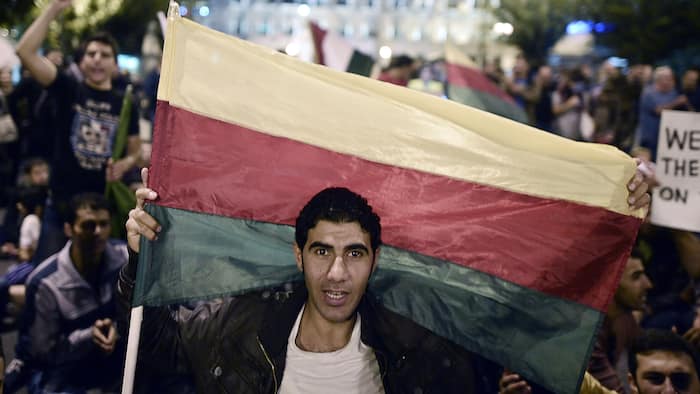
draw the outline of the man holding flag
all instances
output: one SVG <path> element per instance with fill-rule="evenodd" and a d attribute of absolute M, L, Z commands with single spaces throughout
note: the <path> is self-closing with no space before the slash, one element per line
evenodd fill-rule
<path fill-rule="evenodd" d="M 489 359 L 557 393 L 577 393 L 595 335 L 628 256 L 649 199 L 639 179 L 627 185 L 637 169 L 633 159 L 609 146 L 573 142 L 488 113 L 401 87 L 307 63 L 206 28 L 179 16 L 175 3 L 169 10 L 148 187 L 158 195 L 143 194 L 129 224 L 133 248 L 139 247 L 139 261 L 133 293 L 129 287 L 135 265 L 121 278 L 126 301 L 132 293 L 133 311 L 124 388 L 132 387 L 141 315 L 145 311 L 145 350 L 165 355 L 166 365 L 179 365 L 193 374 L 200 391 L 228 387 L 269 392 L 296 381 L 294 370 L 317 371 L 320 376 L 333 376 L 317 367 L 334 364 L 305 354 L 362 358 L 358 368 L 369 391 L 380 388 L 372 374 L 382 374 L 381 390 L 450 392 L 456 386 L 495 388 L 495 384 L 474 384 L 465 350 Z M 381 254 L 373 248 L 369 228 L 352 216 L 339 222 L 331 217 L 294 229 L 301 211 L 319 190 L 343 185 L 367 199 L 381 218 Z M 232 296 L 238 297 L 179 313 L 180 325 L 163 307 L 184 302 Z M 336 257 L 319 271 L 310 269 L 325 254 Z M 313 368 L 294 368 L 295 353 L 313 364 Z M 139 233 L 154 238 L 158 222 L 162 227 L 157 242 L 137 241 Z M 350 257 L 366 248 L 361 271 Z M 286 306 L 281 314 L 267 304 L 270 297 Z M 354 222 L 350 233 L 333 227 Z M 380 306 L 378 314 L 366 307 L 371 301 Z M 351 345 L 356 324 L 360 341 Z M 168 340 L 174 330 L 183 341 Z M 146 207 L 143 213 L 143 200 L 158 198 Z M 437 357 L 449 342 L 445 357 Z M 264 322 L 285 321 L 278 326 Z"/>
<path fill-rule="evenodd" d="M 382 307 L 366 289 L 369 279 L 376 267 L 381 239 L 380 218 L 363 197 L 345 188 L 327 188 L 318 193 L 304 206 L 296 220 L 294 253 L 297 267 L 303 274 L 305 286 L 285 285 L 283 289 L 271 289 L 204 304 L 192 310 L 181 309 L 174 314 L 164 307 L 146 308 L 140 354 L 166 370 L 192 373 L 198 392 L 302 393 L 331 392 L 353 393 L 414 392 L 465 393 L 476 392 L 474 368 L 468 352 L 407 319 Z M 130 305 L 134 286 L 141 236 L 155 243 L 163 227 L 144 209 L 144 203 L 158 198 L 157 192 L 147 188 L 136 191 L 137 203 L 126 225 L 131 252 L 129 262 L 120 275 L 119 288 L 124 316 Z M 630 207 L 637 208 L 648 206 L 647 186 L 638 173 L 628 185 Z M 142 175 L 146 185 L 148 173 L 144 168 Z"/>
<path fill-rule="evenodd" d="M 469 353 L 460 347 L 435 335 L 411 321 L 380 306 L 365 291 L 370 277 L 376 268 L 381 238 L 380 218 L 364 198 L 345 188 L 327 188 L 315 195 L 301 211 L 296 221 L 294 253 L 298 269 L 303 273 L 305 284 L 258 292 L 203 305 L 192 311 L 182 310 L 172 316 L 165 308 L 146 309 L 143 325 L 143 347 L 139 353 L 156 364 L 171 363 L 164 368 L 182 371 L 185 367 L 192 373 L 199 392 L 211 392 L 217 388 L 227 392 L 246 393 L 318 393 L 322 392 L 355 393 L 412 392 L 474 393 L 474 377 Z M 137 192 L 138 205 L 126 223 L 131 250 L 139 252 L 140 235 L 155 239 L 160 226 L 143 208 L 144 200 L 156 198 L 155 191 L 140 188 Z M 122 271 L 119 284 L 122 300 L 127 308 L 131 297 L 136 269 L 136 254 L 132 252 L 129 266 Z"/>

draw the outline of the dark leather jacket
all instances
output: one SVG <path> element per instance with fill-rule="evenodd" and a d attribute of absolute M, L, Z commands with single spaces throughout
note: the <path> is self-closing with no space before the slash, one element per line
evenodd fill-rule
<path fill-rule="evenodd" d="M 175 312 L 165 307 L 144 309 L 139 356 L 139 361 L 158 366 L 169 372 L 190 373 L 199 393 L 278 393 L 284 372 L 288 338 L 297 317 L 308 295 L 302 283 L 281 289 L 261 291 L 201 304 L 193 310 L 181 308 Z M 470 353 L 374 302 L 371 294 L 366 293 L 358 308 L 361 315 L 361 340 L 375 351 L 386 393 L 475 393 L 475 379 Z M 128 322 L 128 311 L 133 289 L 134 263 L 122 269 L 119 281 L 121 322 Z"/>

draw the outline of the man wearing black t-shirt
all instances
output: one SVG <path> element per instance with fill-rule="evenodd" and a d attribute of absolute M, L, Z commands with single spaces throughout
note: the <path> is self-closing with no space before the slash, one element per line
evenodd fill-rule
<path fill-rule="evenodd" d="M 51 181 L 52 197 L 60 211 L 61 205 L 80 192 L 104 192 L 106 180 L 118 180 L 139 162 L 140 142 L 138 135 L 138 119 L 134 105 L 129 126 L 127 156 L 112 163 L 110 159 L 119 121 L 123 95 L 113 90 L 112 75 L 117 68 L 116 58 L 117 52 L 116 41 L 107 33 L 99 33 L 88 38 L 82 45 L 82 56 L 79 63 L 85 81 L 79 82 L 57 71 L 56 66 L 37 52 L 45 38 L 50 24 L 61 12 L 71 4 L 71 0 L 54 0 L 47 6 L 22 37 L 16 49 L 23 64 L 40 84 L 55 98 L 58 105 L 55 129 L 56 139 Z"/>

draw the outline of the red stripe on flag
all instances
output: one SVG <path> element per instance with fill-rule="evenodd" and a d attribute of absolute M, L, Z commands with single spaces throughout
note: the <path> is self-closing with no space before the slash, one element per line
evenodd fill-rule
<path fill-rule="evenodd" d="M 172 107 L 167 102 L 158 102 L 150 186 L 159 193 L 159 205 L 219 215 L 292 225 L 299 211 L 312 195 L 329 186 L 345 186 L 365 196 L 382 217 L 384 243 L 475 269 L 544 293 L 578 302 L 604 312 L 618 281 L 620 272 L 639 224 L 638 219 L 599 208 L 559 200 L 539 198 L 423 172 L 376 163 L 291 140 L 272 136 Z"/>
<path fill-rule="evenodd" d="M 513 98 L 491 81 L 479 70 L 472 68 L 451 63 L 447 63 L 447 77 L 448 83 L 461 87 L 473 89 L 493 95 L 509 103 L 515 104 Z"/>
<path fill-rule="evenodd" d="M 323 45 L 323 42 L 327 33 L 327 31 L 323 29 L 317 24 L 314 22 L 310 21 L 309 24 L 312 36 L 312 39 L 317 58 L 316 60 L 318 64 L 326 65 L 325 64 Z"/>

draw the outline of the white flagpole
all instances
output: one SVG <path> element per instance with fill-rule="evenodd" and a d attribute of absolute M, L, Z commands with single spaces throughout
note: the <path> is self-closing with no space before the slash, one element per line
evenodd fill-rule
<path fill-rule="evenodd" d="M 137 363 L 138 349 L 140 340 L 141 326 L 143 318 L 143 306 L 139 306 L 132 308 L 130 321 L 126 356 L 124 372 L 122 384 L 122 394 L 132 394 L 134 386 L 136 363 Z M 180 17 L 179 8 L 179 4 L 174 1 L 170 1 L 167 15 L 168 19 L 172 19 Z M 166 32 L 167 26 L 163 31 L 164 38 L 167 36 Z"/>
<path fill-rule="evenodd" d="M 132 308 L 129 329 L 126 357 L 122 387 L 122 394 L 132 394 L 134 385 L 135 372 L 138 353 L 138 348 L 140 339 L 141 325 L 143 317 L 143 306 L 140 306 Z"/>

